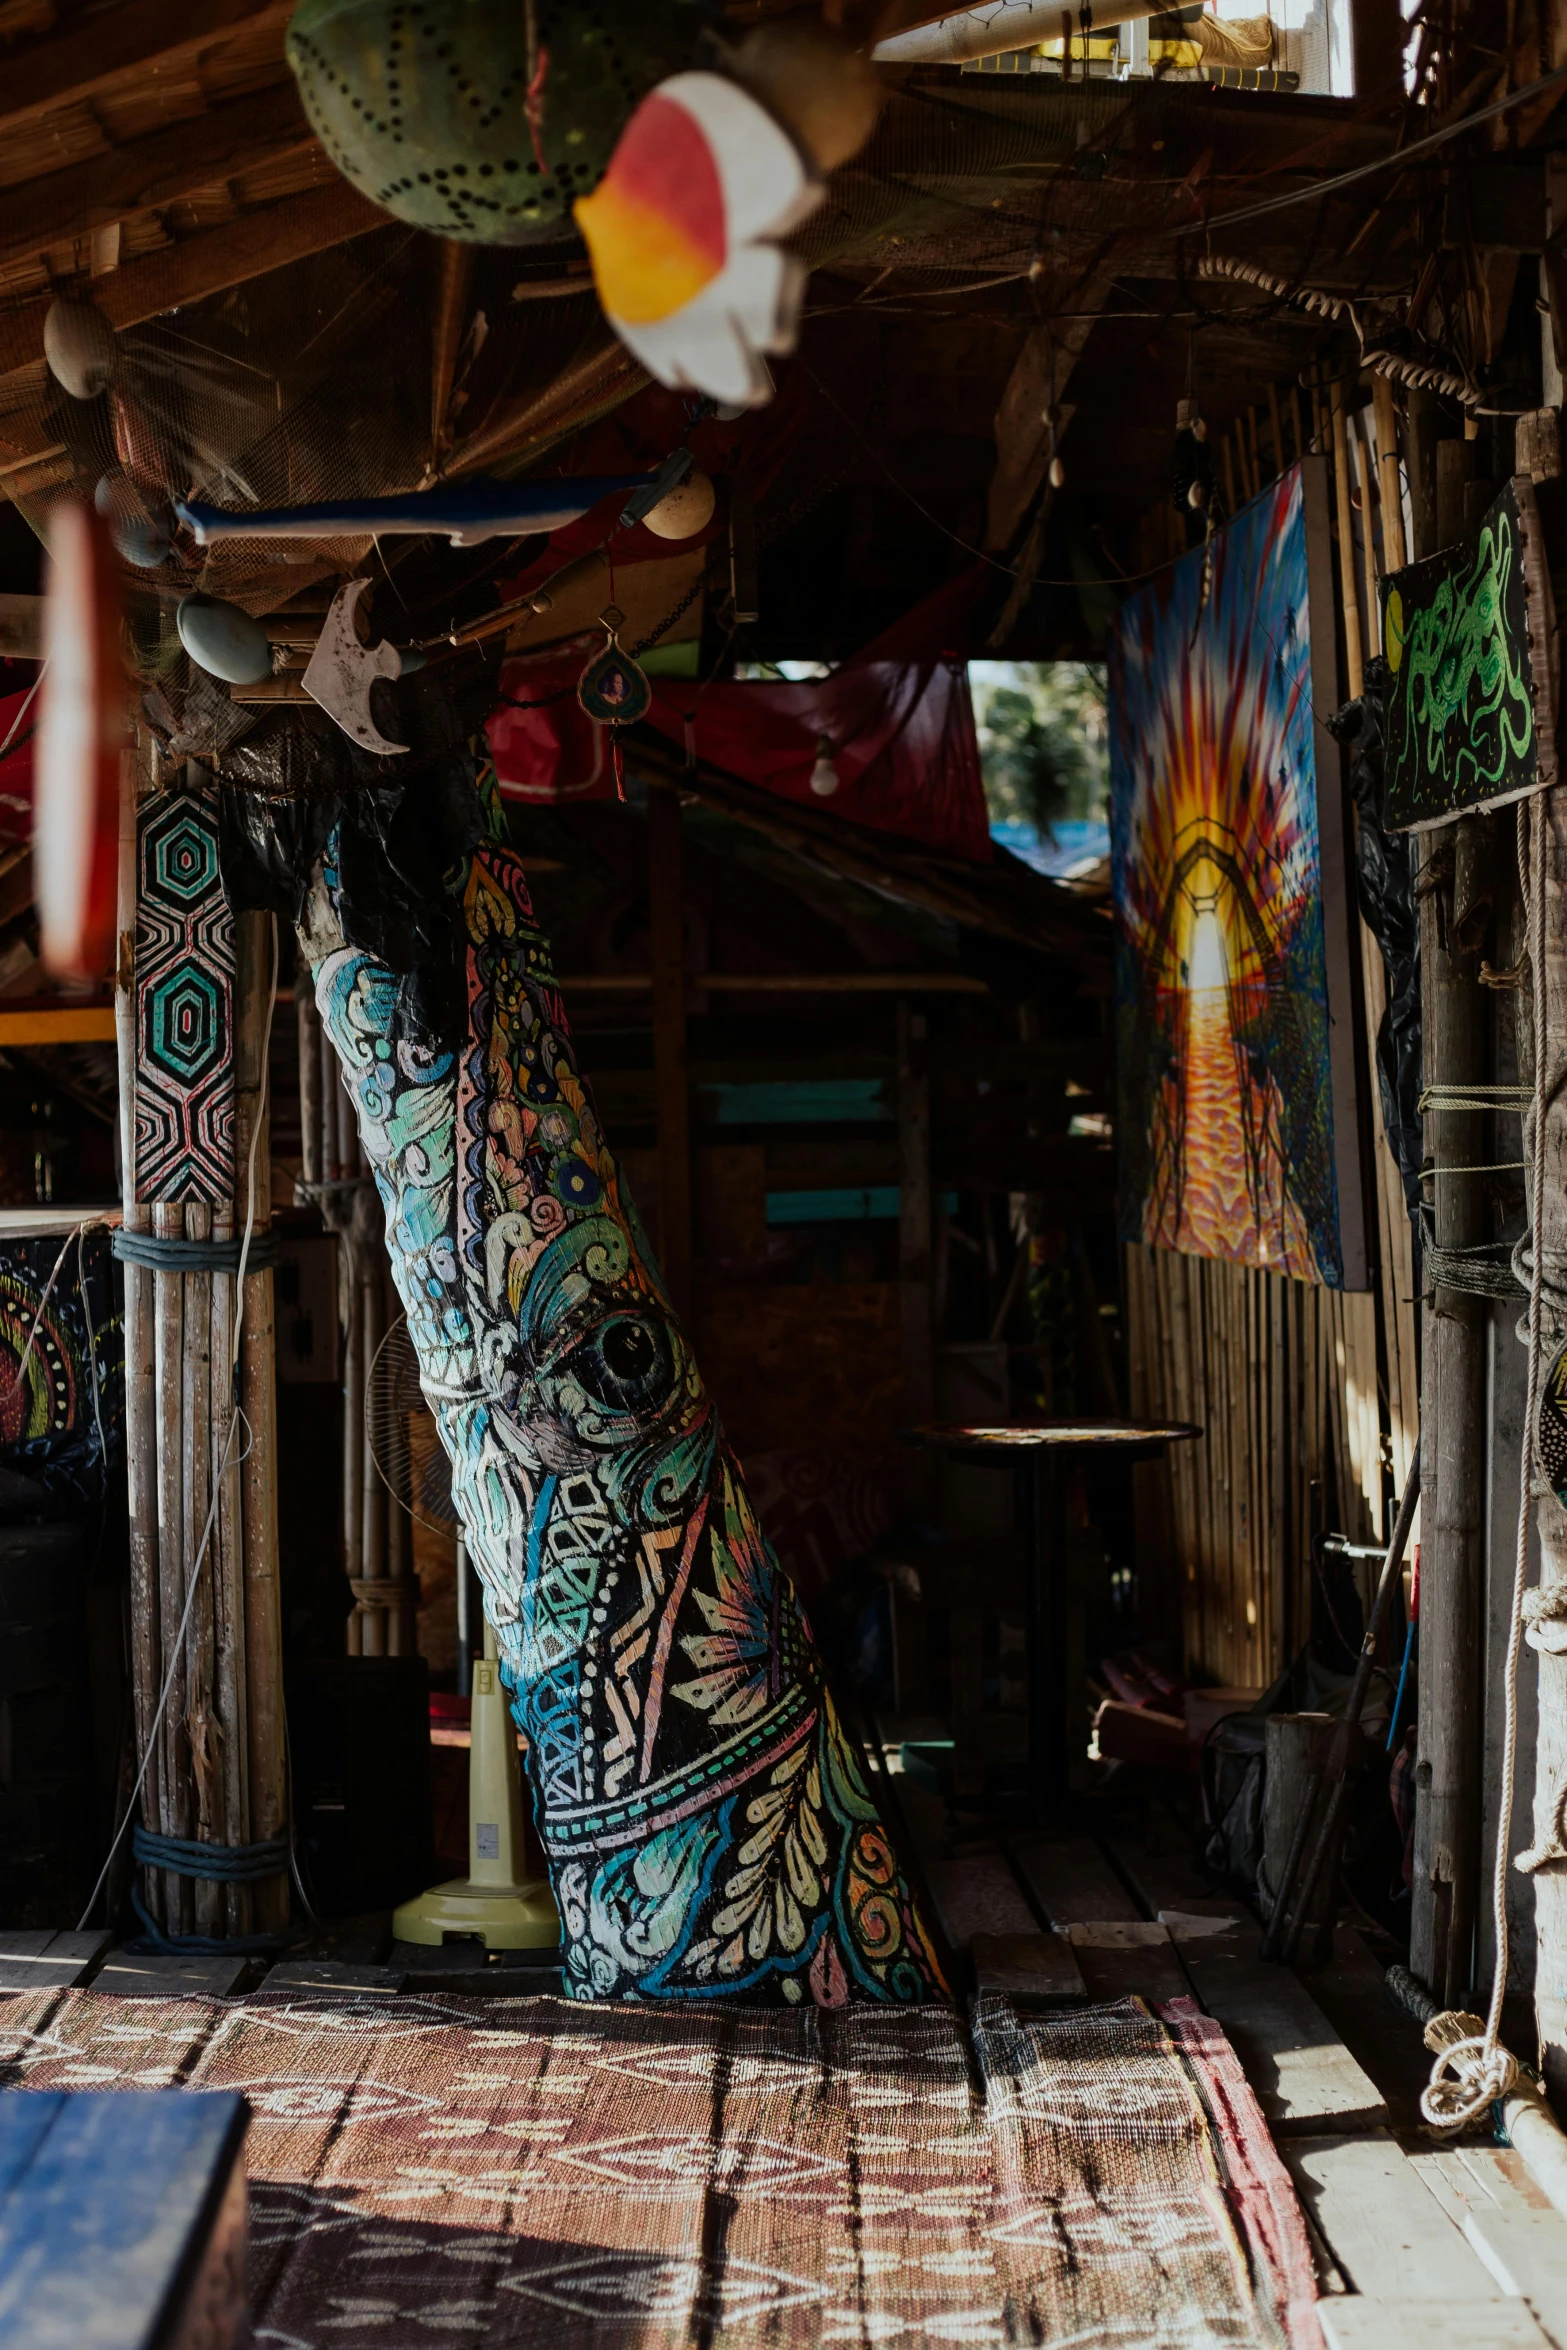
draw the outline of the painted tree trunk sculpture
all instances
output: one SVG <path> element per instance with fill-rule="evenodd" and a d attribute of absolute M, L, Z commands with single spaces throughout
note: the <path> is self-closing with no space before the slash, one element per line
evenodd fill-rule
<path fill-rule="evenodd" d="M 397 974 L 341 937 L 329 851 L 304 933 L 322 1018 L 343 1063 L 383 1201 L 393 1267 L 527 1750 L 537 1816 L 562 1921 L 564 1982 L 575 1999 L 654 1996 L 916 2001 L 945 1991 L 926 1933 L 827 1691 L 805 1617 L 767 1544 L 576 1068 L 562 1004 L 517 858 L 489 839 L 474 849 L 462 880 L 468 1031 L 458 1053 L 416 1041 Z"/>

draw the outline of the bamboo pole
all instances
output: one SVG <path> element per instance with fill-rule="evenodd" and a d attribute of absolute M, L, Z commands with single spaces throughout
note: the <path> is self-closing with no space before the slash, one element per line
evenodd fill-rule
<path fill-rule="evenodd" d="M 295 1008 L 298 1045 L 300 1122 L 302 1142 L 302 1178 L 307 1187 L 319 1187 L 325 1175 L 322 1159 L 322 1041 L 319 1017 L 313 991 L 301 962 L 301 974 L 297 982 Z"/>
<path fill-rule="evenodd" d="M 1343 384 L 1335 380 L 1330 393 L 1340 584 L 1344 615 L 1347 685 L 1350 699 L 1358 698 L 1363 691 L 1363 664 L 1360 608 L 1356 581 Z"/>
<path fill-rule="evenodd" d="M 234 1426 L 233 1330 L 236 1292 L 235 1276 L 224 1273 L 213 1276 L 211 1287 L 211 1395 L 213 1475 L 218 1479 L 218 1504 L 213 1528 L 211 1566 L 216 1658 L 216 1704 L 223 1751 L 223 1840 L 231 1844 L 250 1842 L 242 1503 L 239 1458 L 243 1433 Z M 224 1932 L 244 1936 L 252 1930 L 249 1886 L 224 1885 Z M 213 1212 L 213 1238 L 222 1241 L 234 1238 L 233 1204 L 225 1201 Z"/>
<path fill-rule="evenodd" d="M 246 1273 L 239 1392 L 250 1431 L 249 1450 L 240 1474 L 244 1546 L 248 1767 L 252 1839 L 265 1842 L 287 1831 L 286 1746 L 277 1537 L 277 1478 L 273 1274 L 268 1270 Z M 271 1225 L 270 1139 L 265 1084 L 273 947 L 271 921 L 261 914 L 236 915 L 235 1041 L 237 1193 L 235 1210 L 239 1225 L 253 1208 L 253 1231 L 262 1233 Z M 262 1880 L 253 1892 L 255 1922 L 261 1931 L 278 1931 L 287 1925 L 290 1903 L 287 1877 Z M 248 1171 L 255 1138 L 253 1189 Z"/>
<path fill-rule="evenodd" d="M 364 1474 L 364 1377 L 362 1295 L 350 1249 L 343 1245 L 348 1312 L 344 1346 L 343 1507 L 343 1540 L 344 1572 L 353 1580 L 363 1576 Z M 381 1655 L 379 1618 L 358 1602 L 347 1626 L 349 1654 Z"/>
<path fill-rule="evenodd" d="M 1381 492 L 1384 568 L 1392 572 L 1403 568 L 1406 562 L 1403 509 L 1398 452 L 1394 393 L 1392 383 L 1379 373 L 1371 376 L 1374 427 Z"/>
<path fill-rule="evenodd" d="M 169 1689 L 161 1730 L 162 1797 L 159 1826 L 165 1835 L 188 1839 L 192 1828 L 186 1728 L 187 1662 L 178 1638 L 186 1597 L 183 1454 L 183 1282 L 179 1273 L 158 1271 L 153 1273 L 154 1358 L 160 1625 L 162 1630 L 161 1677 Z M 165 1907 L 171 1931 L 189 1932 L 190 1883 L 169 1873 L 165 1879 Z M 156 1202 L 152 1208 L 152 1232 L 157 1239 L 183 1236 L 183 1209 L 176 1203 Z"/>
<path fill-rule="evenodd" d="M 213 1275 L 207 1270 L 182 1275 L 182 1359 L 183 1518 L 186 1550 L 185 1581 L 190 1608 L 185 1647 L 186 1685 L 186 1735 L 192 1774 L 193 1833 L 200 1842 L 221 1841 L 226 1804 L 223 1785 L 223 1745 L 216 1701 L 216 1633 L 211 1554 L 201 1551 L 211 1495 L 211 1298 Z M 222 1886 L 200 1878 L 191 1885 L 196 1932 L 209 1937 L 222 1931 L 224 1907 Z M 213 1222 L 211 1206 L 191 1202 L 183 1213 L 187 1241 L 209 1241 Z"/>
<path fill-rule="evenodd" d="M 1368 443 L 1361 429 L 1363 416 L 1349 421 L 1349 435 L 1353 448 L 1355 472 L 1361 503 L 1362 537 L 1362 556 L 1365 596 L 1363 635 L 1367 658 L 1374 657 L 1381 651 L 1380 609 L 1376 588 L 1378 573 L 1374 504 L 1375 496 L 1372 460 Z"/>
<path fill-rule="evenodd" d="M 381 1262 L 367 1253 L 360 1288 L 359 1314 L 366 1400 L 358 1423 L 361 1452 L 360 1484 L 362 1493 L 360 1575 L 368 1584 L 385 1580 L 387 1491 L 375 1459 L 372 1437 L 371 1390 L 383 1333 L 384 1293 Z M 375 1646 L 366 1653 L 393 1655 L 400 1653 L 401 1622 L 399 1609 L 382 1603 L 373 1605 L 366 1622 L 375 1626 Z"/>
<path fill-rule="evenodd" d="M 157 1494 L 157 1452 L 153 1275 L 147 1267 L 124 1265 L 124 1323 L 129 1544 L 130 1649 L 137 1755 L 147 1761 L 140 1806 L 145 1825 L 162 1824 L 164 1797 L 161 1747 L 151 1741 L 160 1684 L 160 1573 Z M 150 1209 L 137 1202 L 135 1163 L 137 804 L 140 790 L 152 786 L 157 756 L 149 730 L 139 729 L 135 749 L 122 760 L 118 879 L 118 944 L 115 1005 L 118 1070 L 123 1218 L 126 1230 L 145 1234 L 151 1229 Z M 163 1878 L 149 1873 L 146 1890 L 150 1913 L 164 1923 Z"/>
<path fill-rule="evenodd" d="M 417 1654 L 417 1587 L 412 1577 L 411 1522 L 406 1504 L 410 1490 L 407 1421 L 398 1413 L 387 1426 L 387 1473 L 393 1496 L 386 1501 L 386 1575 L 407 1587 L 396 1608 L 397 1642 L 393 1654 Z M 393 1327 L 401 1309 L 388 1262 L 381 1265 L 385 1296 L 384 1319 L 387 1330 Z"/>

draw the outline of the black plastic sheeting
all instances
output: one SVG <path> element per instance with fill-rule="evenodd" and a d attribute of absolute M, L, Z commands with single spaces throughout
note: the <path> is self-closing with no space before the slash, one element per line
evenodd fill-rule
<path fill-rule="evenodd" d="M 323 860 L 347 944 L 372 954 L 402 978 L 399 1026 L 412 1042 L 456 1047 L 466 1030 L 461 892 L 465 863 L 484 826 L 467 732 L 480 719 L 424 672 L 408 680 L 399 698 L 399 721 L 411 744 L 406 758 L 377 758 L 364 753 L 326 716 L 294 708 L 270 718 L 227 753 L 221 763 L 220 852 L 226 889 L 235 910 L 264 910 L 297 925 Z"/>
<path fill-rule="evenodd" d="M 1349 753 L 1351 787 L 1358 812 L 1356 868 L 1360 908 L 1383 954 L 1388 999 L 1376 1040 L 1377 1073 L 1383 1124 L 1399 1170 L 1418 1243 L 1423 1138 L 1418 1104 L 1421 1087 L 1421 1024 L 1418 914 L 1414 904 L 1411 836 L 1387 831 L 1383 822 L 1385 729 L 1393 679 L 1385 660 L 1375 656 L 1366 666 L 1363 694 L 1327 719 L 1328 729 Z"/>

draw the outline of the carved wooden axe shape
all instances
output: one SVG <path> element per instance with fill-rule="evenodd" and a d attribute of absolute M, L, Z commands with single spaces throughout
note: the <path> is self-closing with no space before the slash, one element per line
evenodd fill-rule
<path fill-rule="evenodd" d="M 403 656 L 388 640 L 371 647 L 361 642 L 355 625 L 360 596 L 370 583 L 367 576 L 347 582 L 333 598 L 322 631 L 301 680 L 304 689 L 360 747 L 379 756 L 405 754 L 410 746 L 387 739 L 375 726 L 369 691 L 377 678 L 396 679 L 403 673 Z"/>

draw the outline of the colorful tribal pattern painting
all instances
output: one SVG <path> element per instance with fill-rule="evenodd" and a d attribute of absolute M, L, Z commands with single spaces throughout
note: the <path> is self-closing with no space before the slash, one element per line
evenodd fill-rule
<path fill-rule="evenodd" d="M 347 1075 L 384 1203 L 392 1263 L 513 1697 L 562 1924 L 564 1982 L 578 2000 L 736 1995 L 836 2006 L 852 1998 L 914 2002 L 945 1990 L 921 1921 L 831 1700 L 799 1602 L 767 1544 L 576 1068 L 560 994 L 517 860 L 496 840 L 477 848 L 464 875 L 468 1041 L 455 1055 L 412 1043 L 397 976 L 361 951 L 336 945 L 330 856 L 306 943 L 322 1016 Z"/>
<path fill-rule="evenodd" d="M 104 1499 L 107 1469 L 122 1449 L 124 1408 L 123 1337 L 115 1308 L 108 1235 L 102 1229 L 64 1241 L 53 1236 L 11 1239 L 0 1254 L 0 1464 L 34 1482 L 55 1504 L 67 1510 L 96 1506 Z"/>
<path fill-rule="evenodd" d="M 1296 466 L 1211 542 L 1211 564 L 1198 549 L 1125 604 L 1110 650 L 1112 868 L 1117 930 L 1117 1017 L 1122 1237 L 1270 1269 L 1336 1287 L 1345 1281 L 1336 1163 L 1312 686 L 1311 620 L 1302 468 Z"/>
<path fill-rule="evenodd" d="M 232 1197 L 235 1187 L 232 998 L 235 963 L 232 917 L 219 872 L 217 819 L 213 799 L 204 792 L 180 791 L 146 801 L 138 818 L 139 883 L 136 946 L 137 1039 L 135 1149 L 137 1200 L 214 1202 Z"/>

